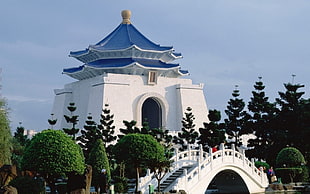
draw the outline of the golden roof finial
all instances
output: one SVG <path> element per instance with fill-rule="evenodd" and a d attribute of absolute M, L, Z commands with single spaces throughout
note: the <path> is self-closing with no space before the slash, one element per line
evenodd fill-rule
<path fill-rule="evenodd" d="M 122 24 L 131 24 L 130 19 L 131 15 L 131 11 L 129 10 L 123 10 L 121 13 L 121 15 L 123 19 Z"/>

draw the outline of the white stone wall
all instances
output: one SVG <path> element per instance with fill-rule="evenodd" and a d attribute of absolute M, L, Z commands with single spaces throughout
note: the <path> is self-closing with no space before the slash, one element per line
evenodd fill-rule
<path fill-rule="evenodd" d="M 208 110 L 203 92 L 203 84 L 194 85 L 190 79 L 174 78 L 158 77 L 156 85 L 148 85 L 147 80 L 147 76 L 116 74 L 105 74 L 100 76 L 67 84 L 63 89 L 55 90 L 55 98 L 53 112 L 58 121 L 54 129 L 60 129 L 71 126 L 66 125 L 63 115 L 69 115 L 67 108 L 70 102 L 74 102 L 77 108 L 76 115 L 79 115 L 79 122 L 78 127 L 81 129 L 85 123 L 88 113 L 92 114 L 94 121 L 99 122 L 101 111 L 105 104 L 109 104 L 109 108 L 114 116 L 114 123 L 117 129 L 124 128 L 123 120 L 131 121 L 135 119 L 140 127 L 141 123 L 141 110 L 144 100 L 150 97 L 156 98 L 161 104 L 163 111 L 163 124 L 165 128 L 172 131 L 181 129 L 181 121 L 187 107 L 191 107 L 196 119 L 195 122 L 197 130 L 204 125 L 201 124 L 207 121 Z"/>

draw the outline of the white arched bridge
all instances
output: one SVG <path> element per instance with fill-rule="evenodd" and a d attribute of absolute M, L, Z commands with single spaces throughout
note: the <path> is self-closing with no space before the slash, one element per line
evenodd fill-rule
<path fill-rule="evenodd" d="M 211 148 L 208 153 L 203 151 L 201 146 L 199 150 L 195 149 L 189 149 L 189 150 L 177 153 L 172 157 L 173 163 L 171 171 L 165 175 L 161 182 L 161 191 L 164 192 L 172 190 L 183 190 L 190 194 L 203 194 L 212 188 L 217 190 L 220 193 L 257 193 L 264 192 L 269 183 L 266 173 L 262 172 L 254 166 L 254 160 L 248 160 L 245 155 L 244 151 L 238 152 L 233 144 L 231 149 L 225 149 L 223 144 L 221 144 L 220 149 L 213 153 Z M 156 190 L 157 182 L 153 175 L 148 171 L 147 175 L 139 180 L 140 184 L 139 189 L 143 193 L 149 193 L 149 185 L 154 185 Z"/>

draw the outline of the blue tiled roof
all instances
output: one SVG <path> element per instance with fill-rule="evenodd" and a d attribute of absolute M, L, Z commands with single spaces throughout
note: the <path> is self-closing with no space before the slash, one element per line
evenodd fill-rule
<path fill-rule="evenodd" d="M 167 69 L 172 68 L 179 67 L 179 64 L 177 64 L 165 63 L 159 60 L 155 60 L 136 58 L 118 58 L 116 59 L 103 59 L 92 62 L 85 65 L 74 68 L 70 68 L 66 69 L 63 70 L 64 73 L 74 73 L 80 71 L 82 71 L 85 66 L 87 66 L 95 68 L 119 68 L 124 67 L 136 62 L 145 67 L 160 68 Z"/>
<path fill-rule="evenodd" d="M 142 49 L 148 50 L 163 51 L 170 50 L 174 47 L 170 46 L 161 46 L 152 42 L 141 33 L 131 24 L 120 24 L 117 28 L 106 37 L 95 45 L 91 46 L 92 47 L 99 50 L 116 50 L 125 49 L 135 45 Z M 70 55 L 78 55 L 86 53 L 88 49 L 80 51 L 70 52 Z"/>
<path fill-rule="evenodd" d="M 169 50 L 173 48 L 171 47 L 164 47 L 154 43 L 147 38 L 141 33 L 131 24 L 120 24 L 116 29 L 105 38 L 96 44 L 95 47 L 98 49 L 109 50 L 113 50 L 124 49 L 129 47 L 133 45 L 135 45 L 141 48 L 141 49 L 152 50 L 156 50 L 160 51 Z"/>

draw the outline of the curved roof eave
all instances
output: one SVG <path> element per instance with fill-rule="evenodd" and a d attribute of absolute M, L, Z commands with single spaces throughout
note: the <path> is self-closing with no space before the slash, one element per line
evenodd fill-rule
<path fill-rule="evenodd" d="M 111 52 L 111 51 L 115 52 L 119 51 L 120 52 L 132 49 L 133 48 L 134 48 L 140 51 L 145 52 L 163 53 L 170 52 L 172 57 L 176 59 L 181 58 L 183 58 L 182 57 L 181 53 L 173 53 L 174 49 L 171 47 L 170 49 L 166 50 L 158 51 L 160 50 L 148 50 L 141 48 L 140 47 L 136 45 L 132 45 L 129 47 L 120 49 L 112 50 L 105 50 L 99 49 L 95 47 L 92 45 L 90 45 L 87 49 L 79 51 L 71 51 L 69 55 L 70 57 L 74 57 L 77 58 L 88 54 L 92 51 L 103 52 Z"/>
<path fill-rule="evenodd" d="M 83 71 L 87 68 L 94 69 L 121 69 L 128 68 L 128 67 L 136 65 L 137 66 L 144 69 L 161 70 L 169 70 L 178 69 L 178 72 L 180 72 L 180 74 L 185 75 L 184 73 L 179 70 L 179 65 L 177 64 L 174 65 L 176 66 L 166 67 L 152 67 L 145 65 L 142 64 L 136 61 L 134 61 L 134 62 L 122 65 L 123 66 L 106 66 L 98 67 L 85 64 L 85 65 L 80 66 L 76 68 L 69 68 L 63 69 L 63 74 L 72 74 L 79 73 Z M 185 73 L 188 71 L 184 71 Z"/>

